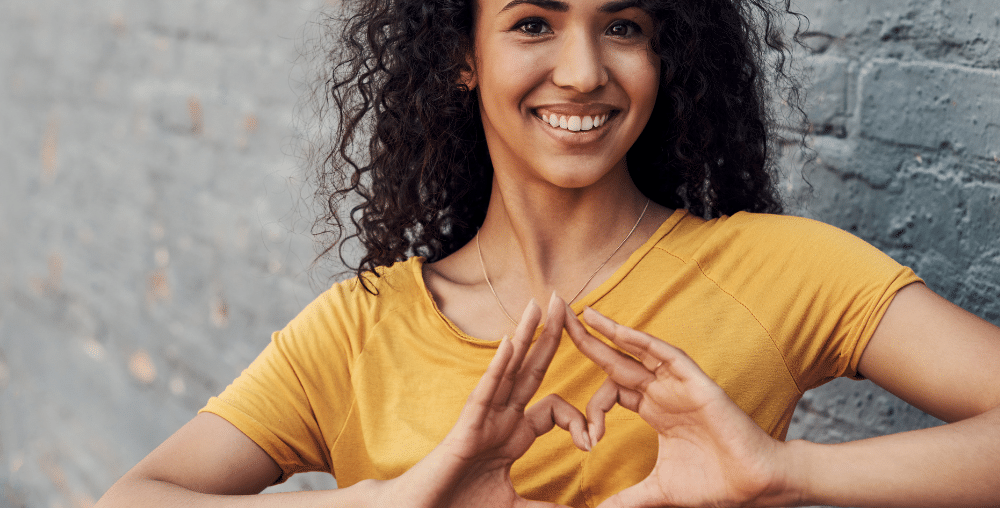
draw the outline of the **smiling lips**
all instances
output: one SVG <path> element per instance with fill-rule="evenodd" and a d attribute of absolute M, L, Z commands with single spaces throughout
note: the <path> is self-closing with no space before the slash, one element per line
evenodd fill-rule
<path fill-rule="evenodd" d="M 583 131 L 588 131 L 604 124 L 610 116 L 610 113 L 580 116 L 574 115 L 561 115 L 554 113 L 542 113 L 540 118 L 554 128 L 560 128 L 574 132 Z"/>

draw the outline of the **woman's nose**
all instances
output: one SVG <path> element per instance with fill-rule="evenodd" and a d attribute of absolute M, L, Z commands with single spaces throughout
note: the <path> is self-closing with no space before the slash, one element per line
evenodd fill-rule
<path fill-rule="evenodd" d="M 585 34 L 577 33 L 567 35 L 556 58 L 555 66 L 552 79 L 557 86 L 564 88 L 571 88 L 583 93 L 590 92 L 606 84 L 608 80 L 608 73 L 603 61 L 599 42 Z"/>

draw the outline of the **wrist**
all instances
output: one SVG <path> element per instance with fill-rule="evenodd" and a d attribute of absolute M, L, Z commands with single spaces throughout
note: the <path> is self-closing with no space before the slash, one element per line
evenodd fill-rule
<path fill-rule="evenodd" d="M 811 476 L 808 458 L 811 448 L 816 444 L 801 440 L 793 440 L 786 442 L 781 442 L 777 448 L 776 459 L 776 470 L 769 486 L 755 504 L 759 506 L 804 506 L 810 504 L 811 490 L 809 483 Z"/>

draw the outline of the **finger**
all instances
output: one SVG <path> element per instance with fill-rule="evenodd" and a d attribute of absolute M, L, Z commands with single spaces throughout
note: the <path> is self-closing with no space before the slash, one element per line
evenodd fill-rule
<path fill-rule="evenodd" d="M 619 324 L 588 307 L 584 312 L 584 319 L 596 330 L 607 337 L 615 344 L 639 359 L 648 371 L 658 371 L 663 368 L 670 374 L 683 381 L 693 377 L 700 377 L 703 373 L 696 363 L 681 350 L 657 338 L 650 335 Z M 624 384 L 631 388 L 636 388 L 628 384 Z"/>
<path fill-rule="evenodd" d="M 587 332 L 583 325 L 570 310 L 566 312 L 565 326 L 573 342 L 582 353 L 593 361 L 600 367 L 618 384 L 634 390 L 640 390 L 649 383 L 656 379 L 655 375 L 638 361 L 623 354 L 610 347 Z"/>
<path fill-rule="evenodd" d="M 598 389 L 591 398 L 586 408 L 589 439 L 594 447 L 603 436 L 605 431 L 605 416 L 613 407 L 616 403 L 634 412 L 637 412 L 643 394 L 620 386 L 609 377 Z"/>
<path fill-rule="evenodd" d="M 605 414 L 617 403 L 618 395 L 618 385 L 613 382 L 609 377 L 604 382 L 592 396 L 586 407 L 586 415 L 588 422 L 588 432 L 590 441 L 592 446 L 596 446 L 597 442 L 603 437 L 605 430 Z"/>
<path fill-rule="evenodd" d="M 470 395 L 463 411 L 467 417 L 471 419 L 470 423 L 475 427 L 481 426 L 485 421 L 497 389 L 502 380 L 504 371 L 513 354 L 513 349 L 510 339 L 504 336 L 486 371 Z"/>
<path fill-rule="evenodd" d="M 630 339 L 633 334 L 644 334 L 622 325 L 587 306 L 583 313 L 583 318 L 590 326 L 627 352 L 637 358 L 647 370 L 654 371 L 663 360 L 655 356 L 642 347 L 636 347 L 636 341 Z"/>
<path fill-rule="evenodd" d="M 582 450 L 589 451 L 591 446 L 585 418 L 580 411 L 556 394 L 550 394 L 533 405 L 525 411 L 525 419 L 534 432 L 536 438 L 546 433 L 556 425 L 565 430 L 569 431 L 575 445 Z"/>
<path fill-rule="evenodd" d="M 546 322 L 538 341 L 532 347 L 519 372 L 508 404 L 522 410 L 535 394 L 543 379 L 548 367 L 558 348 L 564 326 L 565 314 L 565 302 L 553 292 L 548 305 Z"/>
<path fill-rule="evenodd" d="M 541 311 L 533 297 L 523 312 L 519 323 L 511 340 L 513 347 L 512 356 L 506 367 L 499 385 L 496 390 L 492 401 L 495 406 L 503 406 L 507 404 L 516 381 L 516 377 L 530 345 L 535 330 L 541 317 Z"/>

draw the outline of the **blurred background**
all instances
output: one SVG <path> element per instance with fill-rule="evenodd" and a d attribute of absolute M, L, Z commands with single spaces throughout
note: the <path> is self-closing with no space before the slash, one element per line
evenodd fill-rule
<path fill-rule="evenodd" d="M 208 398 L 222 390 L 305 304 L 327 287 L 341 266 L 310 267 L 315 251 L 309 228 L 313 214 L 301 156 L 301 119 L 296 107 L 307 65 L 301 58 L 322 0 L 176 0 L 169 2 L 110 0 L 0 0 L 0 507 L 83 508 L 91 506 L 116 479 L 195 414 Z M 802 171 L 803 155 L 786 144 L 783 187 L 792 213 L 816 218 L 855 233 L 916 270 L 936 292 L 1000 326 L 1000 4 L 995 0 L 807 0 L 794 3 L 812 19 L 796 61 L 810 82 L 808 103 L 815 160 Z M 939 423 L 867 383 L 840 380 L 805 395 L 788 436 L 833 443 Z M 299 475 L 277 489 L 319 489 L 336 485 L 327 474 Z"/>

